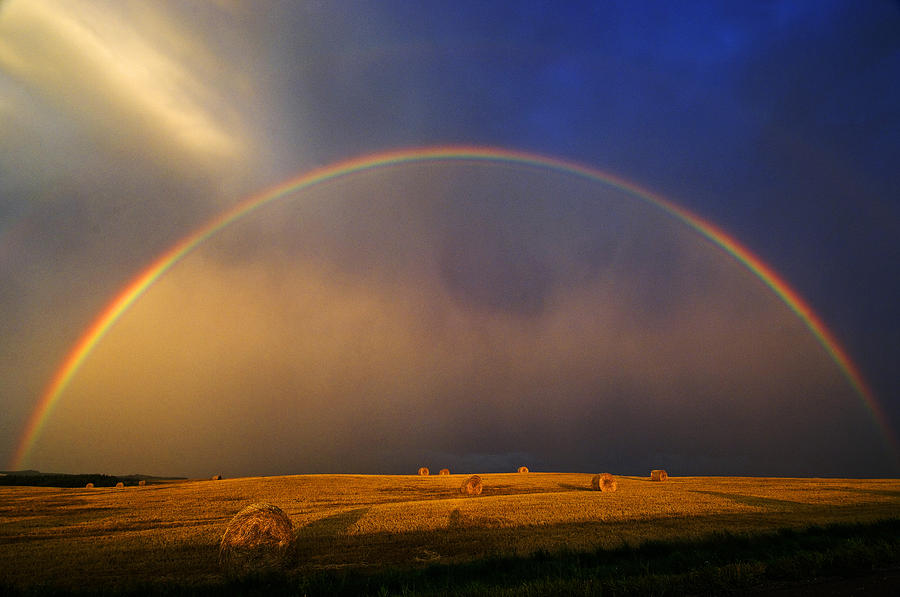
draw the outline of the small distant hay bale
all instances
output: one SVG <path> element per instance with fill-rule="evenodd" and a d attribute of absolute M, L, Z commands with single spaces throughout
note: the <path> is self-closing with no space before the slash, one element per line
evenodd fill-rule
<path fill-rule="evenodd" d="M 528 473 L 529 471 L 529 469 L 525 466 L 520 466 L 518 469 L 518 473 Z"/>
<path fill-rule="evenodd" d="M 240 575 L 274 570 L 283 566 L 288 547 L 293 540 L 293 525 L 289 517 L 277 506 L 264 503 L 256 503 L 246 507 L 236 514 L 228 524 L 220 542 L 219 563 L 228 573 Z"/>
<path fill-rule="evenodd" d="M 211 480 L 216 481 L 223 479 L 221 475 L 215 475 L 211 477 Z"/>
<path fill-rule="evenodd" d="M 617 489 L 617 482 L 613 475 L 609 473 L 603 473 L 594 476 L 592 480 L 592 489 L 604 492 L 615 492 Z"/>
<path fill-rule="evenodd" d="M 145 486 L 146 484 L 146 480 L 140 480 L 138 483 L 139 486 Z"/>
<path fill-rule="evenodd" d="M 445 468 L 444 468 L 439 471 L 439 475 L 450 475 L 450 473 L 449 469 Z"/>
<path fill-rule="evenodd" d="M 85 486 L 86 489 L 92 489 L 95 487 L 94 483 L 87 483 Z"/>
<path fill-rule="evenodd" d="M 651 481 L 655 481 L 662 482 L 667 480 L 668 476 L 666 470 L 657 469 L 651 470 L 651 475 L 650 477 Z"/>
<path fill-rule="evenodd" d="M 418 475 L 423 476 L 427 476 L 431 473 L 427 467 L 420 467 L 418 470 Z"/>
<path fill-rule="evenodd" d="M 481 477 L 478 475 L 473 475 L 467 479 L 460 489 L 460 493 L 467 495 L 481 495 L 483 488 L 483 483 Z"/>
<path fill-rule="evenodd" d="M 118 488 L 124 488 L 124 484 L 122 481 L 118 481 L 115 487 Z"/>

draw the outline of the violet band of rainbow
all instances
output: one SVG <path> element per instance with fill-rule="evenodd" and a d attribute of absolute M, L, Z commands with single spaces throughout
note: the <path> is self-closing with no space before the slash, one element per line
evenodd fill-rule
<path fill-rule="evenodd" d="M 502 162 L 546 168 L 590 179 L 625 191 L 661 209 L 688 226 L 728 253 L 765 283 L 802 321 L 833 360 L 857 395 L 862 399 L 880 429 L 889 447 L 897 454 L 900 450 L 882 409 L 858 368 L 821 319 L 801 296 L 769 266 L 724 231 L 701 217 L 638 185 L 611 174 L 572 162 L 525 152 L 490 147 L 468 146 L 438 146 L 397 150 L 366 155 L 312 170 L 244 199 L 187 236 L 161 255 L 133 279 L 98 316 L 70 350 L 51 380 L 29 418 L 10 465 L 12 470 L 22 469 L 53 408 L 93 349 L 115 323 L 143 293 L 173 266 L 209 238 L 236 221 L 261 208 L 290 194 L 345 176 L 369 170 L 408 163 L 444 160 Z"/>

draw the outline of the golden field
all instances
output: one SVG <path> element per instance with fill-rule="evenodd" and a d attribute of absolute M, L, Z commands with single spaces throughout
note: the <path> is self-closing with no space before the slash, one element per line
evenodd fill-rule
<path fill-rule="evenodd" d="M 50 586 L 72 588 L 168 581 L 186 585 L 215 583 L 224 576 L 217 563 L 218 544 L 230 518 L 249 503 L 267 502 L 281 507 L 293 521 L 295 537 L 289 570 L 293 574 L 342 568 L 368 570 L 473 560 L 494 555 L 527 554 L 540 550 L 612 548 L 653 539 L 699 538 L 722 531 L 749 533 L 838 522 L 867 522 L 900 517 L 900 480 L 812 479 L 713 477 L 672 477 L 662 483 L 636 477 L 619 476 L 616 493 L 591 491 L 591 474 L 549 473 L 483 474 L 484 490 L 481 496 L 464 497 L 457 491 L 468 476 L 307 475 L 175 482 L 123 488 L 67 489 L 32 487 L 0 487 L 0 584 L 16 587 Z"/>

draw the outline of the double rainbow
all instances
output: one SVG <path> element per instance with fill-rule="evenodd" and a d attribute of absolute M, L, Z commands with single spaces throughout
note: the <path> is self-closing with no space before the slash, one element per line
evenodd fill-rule
<path fill-rule="evenodd" d="M 871 390 L 846 352 L 812 309 L 776 272 L 724 231 L 673 203 L 635 184 L 610 174 L 571 162 L 529 153 L 487 147 L 444 146 L 400 150 L 368 155 L 317 169 L 286 181 L 243 200 L 180 241 L 160 256 L 134 278 L 97 317 L 68 353 L 43 394 L 28 421 L 11 463 L 12 470 L 22 468 L 54 406 L 93 349 L 115 323 L 141 295 L 174 265 L 206 240 L 234 222 L 261 208 L 290 194 L 342 177 L 370 170 L 402 164 L 443 160 L 511 163 L 550 169 L 600 182 L 625 191 L 665 211 L 717 245 L 743 264 L 770 288 L 800 318 L 837 365 L 855 391 L 863 400 L 887 439 L 896 447 L 884 415 Z"/>

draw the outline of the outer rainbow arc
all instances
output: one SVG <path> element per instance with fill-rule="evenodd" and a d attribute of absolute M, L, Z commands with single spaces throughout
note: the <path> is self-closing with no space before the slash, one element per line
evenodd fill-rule
<path fill-rule="evenodd" d="M 72 379 L 93 349 L 115 323 L 142 294 L 169 269 L 207 239 L 230 224 L 255 210 L 284 196 L 350 174 L 404 163 L 446 160 L 498 161 L 547 168 L 583 177 L 622 189 L 662 209 L 726 251 L 764 282 L 804 323 L 831 357 L 869 409 L 895 452 L 900 452 L 881 408 L 857 367 L 814 311 L 776 272 L 725 232 L 683 208 L 635 184 L 610 174 L 575 163 L 524 152 L 487 147 L 465 146 L 440 146 L 391 151 L 359 157 L 308 172 L 245 199 L 186 237 L 160 256 L 128 284 L 98 316 L 69 352 L 44 392 L 27 423 L 11 465 L 12 470 L 21 468 L 34 445 L 47 418 Z"/>

